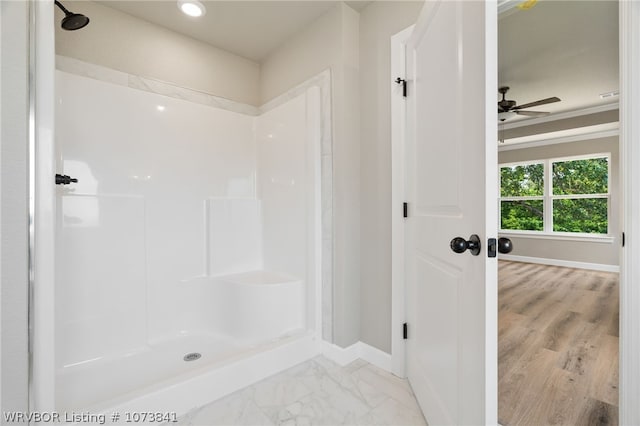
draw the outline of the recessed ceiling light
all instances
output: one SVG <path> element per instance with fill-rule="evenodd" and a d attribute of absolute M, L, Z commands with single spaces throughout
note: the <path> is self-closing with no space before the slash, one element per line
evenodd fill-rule
<path fill-rule="evenodd" d="M 187 15 L 193 17 L 198 17 L 203 16 L 206 12 L 204 5 L 200 2 L 196 0 L 178 0 L 177 4 L 180 10 Z"/>

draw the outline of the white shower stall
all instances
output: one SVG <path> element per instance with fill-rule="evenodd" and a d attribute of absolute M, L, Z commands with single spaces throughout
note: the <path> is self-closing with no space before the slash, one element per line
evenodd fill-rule
<path fill-rule="evenodd" d="M 52 209 L 55 223 L 55 269 L 53 309 L 55 410 L 101 410 L 117 407 L 171 410 L 181 412 L 316 354 L 321 334 L 322 236 L 321 143 L 327 103 L 318 84 L 306 84 L 259 109 L 60 57 L 55 77 L 55 172 L 77 179 L 77 183 L 56 186 Z"/>

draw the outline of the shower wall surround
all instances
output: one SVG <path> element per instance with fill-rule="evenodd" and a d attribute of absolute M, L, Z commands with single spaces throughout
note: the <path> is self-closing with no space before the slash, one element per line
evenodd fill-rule
<path fill-rule="evenodd" d="M 328 69 L 267 102 L 259 108 L 220 97 L 130 74 L 64 56 L 56 55 L 56 69 L 75 75 L 98 80 L 187 101 L 253 116 L 257 116 L 273 109 L 302 94 L 311 87 L 316 87 L 320 90 L 321 104 L 320 124 L 321 170 L 322 244 L 321 262 L 322 282 L 322 335 L 325 340 L 333 343 L 333 254 L 334 250 L 333 223 L 333 149 L 331 101 L 331 74 Z"/>
<path fill-rule="evenodd" d="M 206 222 L 203 218 L 208 201 L 215 198 L 255 198 L 256 161 L 252 117 L 183 101 L 58 72 L 56 85 L 61 102 L 57 107 L 56 132 L 60 172 L 77 178 L 79 183 L 59 188 L 58 223 L 59 235 L 57 279 L 58 335 L 69 340 L 59 346 L 58 361 L 66 365 L 145 346 L 148 336 L 152 339 L 182 331 L 180 313 L 171 308 L 181 281 L 206 274 Z"/>
<path fill-rule="evenodd" d="M 331 330 L 332 233 L 331 228 L 331 149 L 328 71 L 259 108 L 62 57 L 57 57 L 56 88 L 56 131 L 58 172 L 78 178 L 78 184 L 57 187 L 56 358 L 59 380 L 57 400 L 61 407 L 78 409 L 98 405 L 124 394 L 186 372 L 183 360 L 166 355 L 177 347 L 209 350 L 207 362 L 220 361 L 243 348 L 320 328 Z M 113 380 L 91 395 L 88 382 L 117 373 L 119 364 L 132 371 L 144 370 L 144 374 L 125 383 Z M 236 317 L 243 311 L 274 318 L 272 326 Z M 219 316 L 227 308 L 229 319 Z"/>
<path fill-rule="evenodd" d="M 260 114 L 260 109 L 254 106 L 242 103 L 206 93 L 135 75 L 108 68 L 69 57 L 56 55 L 56 69 L 72 74 L 136 89 L 204 105 L 211 106 L 230 111 L 256 116 Z"/>

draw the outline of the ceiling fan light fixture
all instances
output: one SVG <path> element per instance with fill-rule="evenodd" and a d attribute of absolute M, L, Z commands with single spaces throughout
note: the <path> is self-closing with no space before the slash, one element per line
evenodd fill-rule
<path fill-rule="evenodd" d="M 528 10 L 535 6 L 538 0 L 526 0 L 517 5 L 518 9 L 523 10 Z"/>
<path fill-rule="evenodd" d="M 506 99 L 506 93 L 511 89 L 507 86 L 502 86 L 498 88 L 498 92 L 502 95 L 502 99 L 498 101 L 497 105 L 498 109 L 498 117 L 501 122 L 514 117 L 516 115 L 520 115 L 532 117 L 539 117 L 549 115 L 549 112 L 524 110 L 524 108 L 530 108 L 562 101 L 557 97 L 553 97 L 542 99 L 524 104 L 518 105 L 516 101 Z"/>
<path fill-rule="evenodd" d="M 196 0 L 178 0 L 177 4 L 179 9 L 185 14 L 192 17 L 200 17 L 206 14 L 206 9 L 204 5 L 200 2 Z"/>
<path fill-rule="evenodd" d="M 602 93 L 598 96 L 602 99 L 605 99 L 613 97 L 619 96 L 619 91 L 617 90 L 613 91 L 604 93 Z"/>
<path fill-rule="evenodd" d="M 498 113 L 498 117 L 499 121 L 503 122 L 504 121 L 512 118 L 517 116 L 517 114 L 516 112 L 508 111 L 506 112 L 500 112 Z"/>

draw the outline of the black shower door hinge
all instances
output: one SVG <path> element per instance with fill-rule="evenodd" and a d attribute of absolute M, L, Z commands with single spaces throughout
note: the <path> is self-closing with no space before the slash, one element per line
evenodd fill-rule
<path fill-rule="evenodd" d="M 406 322 L 404 323 L 403 324 L 403 339 L 408 339 L 408 326 Z"/>
<path fill-rule="evenodd" d="M 399 76 L 395 81 L 395 83 L 400 84 L 402 84 L 402 87 L 403 97 L 407 97 L 407 82 L 405 79 L 401 79 Z"/>

